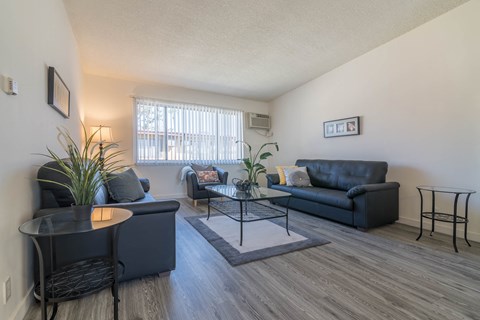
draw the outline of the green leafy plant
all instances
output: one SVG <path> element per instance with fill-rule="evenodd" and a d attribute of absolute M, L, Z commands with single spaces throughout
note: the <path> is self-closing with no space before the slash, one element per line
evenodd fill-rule
<path fill-rule="evenodd" d="M 117 143 L 103 143 L 103 149 L 99 148 L 99 143 L 93 143 L 93 138 L 96 132 L 89 136 L 85 127 L 82 122 L 83 133 L 85 144 L 83 148 L 79 147 L 75 142 L 66 128 L 57 128 L 58 132 L 57 139 L 64 150 L 67 154 L 67 158 L 63 158 L 47 147 L 48 154 L 40 154 L 58 163 L 59 168 L 47 167 L 45 168 L 59 173 L 67 177 L 70 183 L 66 183 L 45 179 L 37 179 L 41 181 L 56 184 L 67 188 L 71 193 L 75 201 L 75 205 L 90 205 L 94 203 L 94 199 L 96 194 L 102 185 L 109 179 L 108 174 L 123 168 L 116 159 L 123 151 L 117 151 L 106 153 L 107 151 L 118 147 Z"/>
<path fill-rule="evenodd" d="M 267 170 L 265 166 L 260 162 L 274 155 L 270 152 L 266 151 L 262 153 L 262 150 L 268 146 L 271 145 L 275 146 L 277 152 L 279 149 L 277 142 L 263 144 L 256 153 L 252 153 L 252 149 L 251 145 L 246 142 L 240 140 L 236 143 L 242 143 L 246 148 L 248 152 L 248 157 L 241 159 L 245 166 L 245 170 L 248 175 L 248 180 L 255 184 L 257 183 L 258 176 L 261 174 L 265 174 Z"/>

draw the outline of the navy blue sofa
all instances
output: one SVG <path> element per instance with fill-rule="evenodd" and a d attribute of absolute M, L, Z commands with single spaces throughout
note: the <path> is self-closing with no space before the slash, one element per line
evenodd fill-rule
<path fill-rule="evenodd" d="M 102 186 L 95 199 L 95 207 L 113 206 L 133 211 L 133 216 L 120 227 L 118 243 L 118 253 L 119 259 L 124 265 L 124 272 L 119 280 L 124 281 L 150 275 L 169 272 L 175 269 L 176 264 L 175 215 L 180 205 L 178 201 L 172 200 L 156 200 L 148 193 L 150 186 L 148 179 L 139 179 L 145 192 L 145 198 L 129 203 L 117 203 L 110 198 L 106 186 Z M 55 237 L 56 259 L 56 266 L 66 265 L 82 259 L 106 255 L 110 251 L 110 246 L 108 230 L 101 230 L 82 234 Z M 35 213 L 34 218 L 58 212 L 71 211 L 70 204 L 74 202 L 71 193 L 65 188 L 55 184 L 44 182 L 39 182 L 41 194 L 41 209 Z M 65 182 L 69 180 L 63 175 L 45 167 L 61 168 L 54 162 L 50 162 L 39 168 L 37 178 Z M 48 239 L 41 238 L 40 243 L 43 251 L 48 257 L 50 253 Z M 38 264 L 35 260 L 34 278 L 38 279 Z M 46 261 L 46 270 L 50 271 L 50 263 L 47 257 Z"/>
<path fill-rule="evenodd" d="M 299 187 L 280 185 L 278 174 L 267 174 L 268 187 L 274 189 L 288 192 L 292 194 L 288 204 L 290 208 L 353 226 L 363 230 L 393 223 L 398 220 L 399 212 L 399 182 L 385 182 L 388 166 L 387 162 L 376 161 L 304 159 L 300 159 L 295 162 L 298 167 L 306 167 L 312 186 L 308 187 Z M 287 199 L 279 199 L 271 202 L 278 205 L 287 206 Z"/>

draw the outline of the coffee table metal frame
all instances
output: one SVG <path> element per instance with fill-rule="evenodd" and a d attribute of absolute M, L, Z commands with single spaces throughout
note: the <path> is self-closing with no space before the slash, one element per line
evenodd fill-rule
<path fill-rule="evenodd" d="M 208 210 L 207 221 L 210 217 L 212 208 L 235 221 L 240 222 L 240 247 L 243 243 L 243 223 L 279 218 L 285 217 L 286 221 L 285 228 L 289 237 L 290 235 L 288 225 L 288 205 L 290 200 L 291 194 L 286 192 L 260 187 L 253 187 L 247 191 L 239 191 L 232 185 L 218 185 L 216 186 L 208 186 L 205 188 L 208 192 Z M 288 198 L 285 212 L 262 203 L 257 202 L 263 200 L 268 200 L 276 198 Z M 211 193 L 230 199 L 226 201 L 218 200 L 212 200 Z"/>
<path fill-rule="evenodd" d="M 417 242 L 422 236 L 423 230 L 423 218 L 432 220 L 430 235 L 431 237 L 435 229 L 435 221 L 447 222 L 453 224 L 453 247 L 458 254 L 458 251 L 456 242 L 457 228 L 457 224 L 464 224 L 464 239 L 468 246 L 472 247 L 467 238 L 468 212 L 468 205 L 470 196 L 477 191 L 458 188 L 429 186 L 417 186 L 420 196 L 420 235 L 416 238 Z M 453 214 L 438 212 L 435 211 L 435 193 L 454 194 Z M 465 195 L 465 209 L 464 216 L 459 216 L 457 212 L 458 202 L 460 195 Z M 427 192 L 431 192 L 431 211 L 424 211 L 424 204 L 423 191 Z"/>
<path fill-rule="evenodd" d="M 47 305 L 52 302 L 53 306 L 50 320 L 55 318 L 58 307 L 58 303 L 71 300 L 78 299 L 106 288 L 111 287 L 114 301 L 114 319 L 118 320 L 118 279 L 119 267 L 123 267 L 122 263 L 118 261 L 118 243 L 119 227 L 132 216 L 132 211 L 113 207 L 113 219 L 106 221 L 93 222 L 89 220 L 85 221 L 74 221 L 72 212 L 67 210 L 34 219 L 26 222 L 19 227 L 20 232 L 30 237 L 35 245 L 39 261 L 39 281 L 35 286 L 34 295 L 36 299 L 40 300 L 42 320 L 46 320 L 48 316 Z M 103 229 L 109 229 L 111 245 L 111 256 L 97 257 L 81 260 L 65 266 L 56 267 L 55 256 L 55 242 L 53 238 L 64 235 L 78 234 L 88 232 L 92 232 Z M 51 254 L 47 257 L 43 253 L 37 238 L 48 237 Z M 51 270 L 47 276 L 44 264 L 45 258 L 51 259 Z"/>

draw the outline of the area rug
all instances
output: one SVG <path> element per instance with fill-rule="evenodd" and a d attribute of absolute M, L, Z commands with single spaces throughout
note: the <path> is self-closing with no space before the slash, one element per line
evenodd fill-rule
<path fill-rule="evenodd" d="M 290 223 L 289 228 L 290 236 L 288 236 L 285 227 L 285 219 L 278 219 L 266 220 L 244 223 L 243 228 L 243 243 L 240 247 L 240 224 L 226 216 L 222 215 L 211 215 L 208 221 L 206 215 L 200 216 L 188 217 L 184 218 L 233 266 L 239 265 L 299 250 L 322 245 L 330 242 L 308 231 L 298 228 Z"/>

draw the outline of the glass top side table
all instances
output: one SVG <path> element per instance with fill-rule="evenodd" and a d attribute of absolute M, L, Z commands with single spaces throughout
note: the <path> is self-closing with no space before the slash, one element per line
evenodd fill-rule
<path fill-rule="evenodd" d="M 110 207 L 106 208 L 98 207 L 92 211 L 92 217 L 97 219 L 82 221 L 74 221 L 72 212 L 68 210 L 36 218 L 26 222 L 19 227 L 19 231 L 24 234 L 30 236 L 35 245 L 39 260 L 40 281 L 35 286 L 34 296 L 41 301 L 42 320 L 47 320 L 47 303 L 54 303 L 50 320 L 55 318 L 59 302 L 71 300 L 80 298 L 108 287 L 112 287 L 112 291 L 114 298 L 114 320 L 118 319 L 118 257 L 117 250 L 119 226 L 130 218 L 133 213 L 129 210 Z M 72 264 L 60 267 L 50 270 L 50 274 L 46 275 L 44 264 L 44 256 L 37 238 L 48 237 L 49 239 L 51 256 L 54 257 L 55 251 L 52 238 L 59 236 L 91 232 L 101 229 L 111 229 L 112 251 L 111 257 L 97 257 L 78 261 Z"/>
<path fill-rule="evenodd" d="M 420 206 L 420 233 L 416 240 L 418 241 L 422 236 L 423 230 L 423 218 L 432 220 L 432 223 L 430 235 L 431 237 L 435 229 L 435 221 L 447 222 L 453 224 L 453 245 L 456 253 L 458 251 L 456 241 L 456 224 L 464 224 L 464 239 L 468 246 L 471 246 L 467 238 L 468 212 L 469 197 L 477 191 L 467 189 L 447 187 L 427 186 L 421 185 L 423 186 L 417 186 L 417 190 L 419 191 L 421 203 Z M 454 195 L 453 215 L 452 213 L 435 212 L 435 193 L 451 194 Z M 424 201 L 422 192 L 430 192 L 432 198 L 431 207 L 431 211 L 424 211 Z M 465 195 L 465 211 L 464 216 L 459 216 L 457 212 L 458 202 L 461 195 Z"/>

